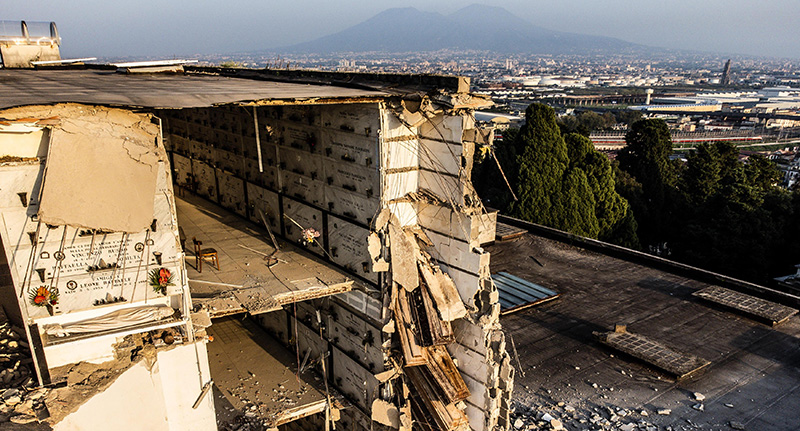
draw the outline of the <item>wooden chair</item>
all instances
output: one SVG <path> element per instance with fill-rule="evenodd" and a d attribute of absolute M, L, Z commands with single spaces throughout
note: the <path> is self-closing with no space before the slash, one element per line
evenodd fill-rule
<path fill-rule="evenodd" d="M 205 258 L 210 258 L 213 266 L 219 271 L 220 269 L 217 250 L 213 248 L 202 248 L 202 241 L 198 241 L 195 236 L 192 239 L 194 246 L 194 251 L 196 259 L 196 266 L 199 273 L 203 272 L 202 271 L 202 263 Z"/>

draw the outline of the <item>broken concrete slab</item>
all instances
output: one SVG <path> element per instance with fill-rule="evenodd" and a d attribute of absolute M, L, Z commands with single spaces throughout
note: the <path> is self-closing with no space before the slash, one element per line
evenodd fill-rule
<path fill-rule="evenodd" d="M 687 377 L 710 364 L 708 360 L 676 350 L 642 335 L 625 332 L 612 331 L 603 333 L 595 332 L 595 336 L 603 343 L 622 352 L 644 361 L 675 376 L 680 379 Z"/>
<path fill-rule="evenodd" d="M 770 301 L 718 286 L 710 286 L 693 293 L 694 296 L 743 314 L 769 323 L 773 326 L 786 322 L 790 318 L 798 313 L 797 309 L 792 308 Z"/>
<path fill-rule="evenodd" d="M 373 420 L 379 423 L 396 429 L 400 427 L 400 417 L 398 408 L 394 405 L 380 399 L 375 399 L 372 404 L 371 415 Z"/>
<path fill-rule="evenodd" d="M 142 231 L 152 223 L 158 166 L 159 161 L 166 161 L 166 153 L 158 141 L 159 127 L 151 122 L 152 116 L 120 109 L 70 104 L 61 104 L 50 107 L 21 108 L 4 111 L 4 116 L 46 117 L 58 116 L 62 119 L 58 126 L 52 126 L 45 179 L 40 200 L 39 217 L 43 223 L 130 233 Z M 104 117 L 105 122 L 96 122 L 98 116 Z M 103 202 L 102 208 L 95 204 L 99 201 Z"/>
<path fill-rule="evenodd" d="M 402 228 L 398 219 L 394 215 L 389 223 L 391 262 L 393 281 L 399 284 L 411 292 L 419 286 L 419 276 L 416 263 L 419 253 L 419 249 L 413 236 L 405 232 Z"/>
<path fill-rule="evenodd" d="M 463 317 L 468 313 L 455 286 L 451 278 L 437 267 L 433 267 L 430 263 L 420 262 L 419 269 L 426 286 L 429 290 L 431 296 L 435 302 L 442 320 L 450 322 Z"/>

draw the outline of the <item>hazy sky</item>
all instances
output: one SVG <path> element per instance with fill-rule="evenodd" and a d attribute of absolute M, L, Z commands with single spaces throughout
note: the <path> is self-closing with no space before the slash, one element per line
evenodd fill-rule
<path fill-rule="evenodd" d="M 476 1 L 465 0 L 405 0 L 400 2 L 384 0 L 231 0 L 223 1 L 199 0 L 24 0 L 2 0 L 2 19 L 56 21 L 63 40 L 62 56 L 156 56 L 167 57 L 268 49 L 305 41 L 336 32 L 358 23 L 388 8 L 413 6 L 417 9 L 447 14 Z M 556 30 L 610 36 L 646 45 L 720 53 L 739 53 L 800 59 L 800 1 L 796 0 L 539 0 L 486 0 L 481 3 L 503 7 L 534 24 Z"/>

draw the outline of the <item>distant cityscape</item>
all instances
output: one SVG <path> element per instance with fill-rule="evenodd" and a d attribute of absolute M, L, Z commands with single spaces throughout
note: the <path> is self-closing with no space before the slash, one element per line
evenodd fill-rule
<path fill-rule="evenodd" d="M 440 50 L 442 51 L 398 54 L 374 52 L 353 53 L 315 54 L 245 53 L 192 56 L 202 64 L 215 65 L 229 63 L 243 67 L 308 69 L 386 73 L 457 74 L 471 77 L 478 88 L 488 88 L 499 85 L 509 88 L 542 87 L 572 89 L 614 87 L 721 86 L 723 68 L 727 59 L 732 59 L 730 88 L 757 87 L 780 85 L 800 85 L 800 60 L 700 54 L 675 54 L 671 56 L 614 55 L 610 54 L 592 55 L 501 54 L 482 51 Z"/>

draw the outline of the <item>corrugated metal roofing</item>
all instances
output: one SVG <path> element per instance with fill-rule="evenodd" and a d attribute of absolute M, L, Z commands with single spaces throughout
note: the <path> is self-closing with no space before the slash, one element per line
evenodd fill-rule
<path fill-rule="evenodd" d="M 204 107 L 223 104 L 265 101 L 280 101 L 306 103 L 329 99 L 342 99 L 357 100 L 378 99 L 391 95 L 390 93 L 331 85 L 321 85 L 226 77 L 202 74 L 125 74 L 102 70 L 22 70 L 0 69 L 0 108 L 70 102 L 111 106 L 153 108 L 181 108 Z"/>
<path fill-rule="evenodd" d="M 501 314 L 506 314 L 516 311 L 557 298 L 560 295 L 554 291 L 515 276 L 506 272 L 500 272 L 491 276 L 499 292 L 499 299 L 501 306 Z"/>

